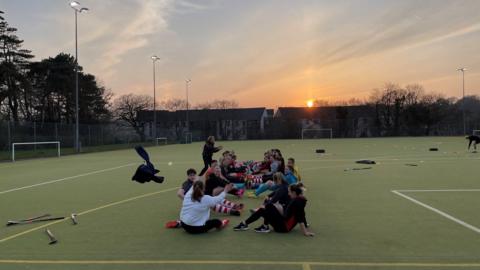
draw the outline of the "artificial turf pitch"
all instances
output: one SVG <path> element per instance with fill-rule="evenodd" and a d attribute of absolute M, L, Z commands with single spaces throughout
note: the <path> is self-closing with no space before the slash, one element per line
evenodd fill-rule
<path fill-rule="evenodd" d="M 162 184 L 148 183 L 143 185 L 129 180 L 135 169 L 141 162 L 133 149 L 4 163 L 0 163 L 0 221 L 25 218 L 48 213 L 57 216 L 78 213 L 78 225 L 73 225 L 69 219 L 48 223 L 33 224 L 0 228 L 0 269 L 273 269 L 480 269 L 480 155 L 466 152 L 466 141 L 460 137 L 430 137 L 426 138 L 399 138 L 218 142 L 226 149 L 234 149 L 241 160 L 261 159 L 265 149 L 280 148 L 285 157 L 295 157 L 307 188 L 307 219 L 316 236 L 312 238 L 303 237 L 298 227 L 288 234 L 257 234 L 252 231 L 234 232 L 231 228 L 248 215 L 248 210 L 239 217 L 230 217 L 231 223 L 224 231 L 215 231 L 202 235 L 190 235 L 179 229 L 164 229 L 164 222 L 178 218 L 181 202 L 176 196 L 176 190 L 185 179 L 185 170 L 191 167 L 201 170 L 201 143 L 152 147 L 146 149 L 167 180 Z M 261 199 L 244 198 L 240 200 L 250 209 L 260 204 Z M 58 244 L 48 245 L 45 228 L 50 229 L 58 239 Z M 359 158 L 376 160 L 376 165 L 354 164 Z M 315 154 L 317 148 L 326 149 L 326 154 Z M 427 151 L 432 147 L 439 147 L 439 152 Z M 365 170 L 352 170 L 352 168 L 373 167 Z"/>

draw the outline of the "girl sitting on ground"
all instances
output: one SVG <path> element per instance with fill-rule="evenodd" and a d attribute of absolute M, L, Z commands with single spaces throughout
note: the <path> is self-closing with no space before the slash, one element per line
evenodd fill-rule
<path fill-rule="evenodd" d="M 233 188 L 232 184 L 226 185 L 224 191 L 217 196 L 213 197 L 209 195 L 205 195 L 205 184 L 201 181 L 196 181 L 193 186 L 185 195 L 180 215 L 181 225 L 186 232 L 193 234 L 205 233 L 214 228 L 218 229 L 222 229 L 228 225 L 229 221 L 228 219 L 221 220 L 217 219 L 210 219 L 210 209 L 224 200 L 227 192 Z"/>
<path fill-rule="evenodd" d="M 249 229 L 248 225 L 263 217 L 263 224 L 257 228 L 254 228 L 255 232 L 264 233 L 270 232 L 270 225 L 272 226 L 275 232 L 285 233 L 290 232 L 298 223 L 302 232 L 306 236 L 314 236 L 314 233 L 310 232 L 306 226 L 305 209 L 307 200 L 303 195 L 303 188 L 299 185 L 291 185 L 288 189 L 288 194 L 291 200 L 288 205 L 284 208 L 280 204 L 269 203 L 255 211 L 249 218 L 242 222 L 233 229 L 236 231 L 243 231 Z"/>
<path fill-rule="evenodd" d="M 206 177 L 205 182 L 205 195 L 215 196 L 223 192 L 228 182 L 224 180 L 220 177 L 221 175 L 221 170 L 219 166 L 213 167 L 214 172 Z M 233 202 L 229 201 L 225 199 L 220 203 L 216 205 L 212 208 L 215 212 L 228 214 L 238 216 L 240 215 L 240 212 L 243 208 L 243 204 L 237 204 Z M 234 188 L 228 193 L 233 194 L 238 196 L 239 191 Z"/>
<path fill-rule="evenodd" d="M 302 180 L 299 170 L 298 166 L 296 166 L 294 157 L 293 159 L 292 157 L 288 158 L 287 166 L 289 166 L 293 167 L 293 169 L 292 171 L 295 176 L 296 177 L 298 182 L 301 182 Z"/>

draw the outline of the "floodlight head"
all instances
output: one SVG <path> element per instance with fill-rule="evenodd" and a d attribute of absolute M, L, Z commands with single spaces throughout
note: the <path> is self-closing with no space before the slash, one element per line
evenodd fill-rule
<path fill-rule="evenodd" d="M 191 79 L 186 79 L 186 83 L 190 83 L 191 81 Z"/>
<path fill-rule="evenodd" d="M 70 5 L 71 7 L 77 9 L 75 8 L 80 7 L 80 3 L 77 2 L 77 1 L 74 1 L 70 2 Z"/>
<path fill-rule="evenodd" d="M 72 1 L 71 0 L 70 5 L 75 11 L 80 13 L 85 12 L 87 12 L 89 9 L 85 7 L 82 7 L 80 3 L 76 1 Z"/>
<path fill-rule="evenodd" d="M 457 69 L 457 71 L 462 71 L 463 72 L 467 71 L 467 68 L 462 67 L 462 68 Z"/>
<path fill-rule="evenodd" d="M 154 55 L 152 56 L 151 57 L 152 61 L 155 61 L 153 62 L 160 60 L 160 58 L 158 56 Z"/>

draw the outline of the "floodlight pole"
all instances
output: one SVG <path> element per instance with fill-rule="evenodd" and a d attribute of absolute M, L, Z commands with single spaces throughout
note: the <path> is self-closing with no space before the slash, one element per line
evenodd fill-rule
<path fill-rule="evenodd" d="M 78 18 L 78 13 L 85 12 L 89 10 L 89 9 L 85 7 L 81 7 L 80 3 L 76 2 L 77 1 L 73 1 L 69 3 L 71 7 L 74 11 L 75 15 L 75 137 L 75 141 L 74 146 L 77 153 L 81 152 L 80 151 L 79 130 L 79 92 L 78 71 Z"/>
<path fill-rule="evenodd" d="M 456 70 L 462 72 L 462 105 L 463 123 L 463 127 L 464 135 L 466 135 L 466 121 L 465 104 L 465 72 L 467 69 L 463 67 L 464 68 L 460 68 Z"/>
<path fill-rule="evenodd" d="M 153 134 L 155 141 L 157 137 L 156 127 L 157 123 L 156 118 L 156 64 L 155 66 L 156 62 L 157 61 L 161 59 L 155 55 L 151 57 L 153 66 L 153 93 L 154 91 L 153 100 Z"/>
<path fill-rule="evenodd" d="M 78 78 L 78 31 L 77 22 L 78 12 L 75 8 L 75 148 L 77 153 L 81 152 L 80 151 L 79 138 L 79 104 L 78 99 L 79 99 Z"/>
<path fill-rule="evenodd" d="M 191 79 L 186 79 L 186 111 L 186 128 L 188 133 L 189 131 L 189 94 L 188 96 L 189 88 L 189 84 L 191 83 Z"/>

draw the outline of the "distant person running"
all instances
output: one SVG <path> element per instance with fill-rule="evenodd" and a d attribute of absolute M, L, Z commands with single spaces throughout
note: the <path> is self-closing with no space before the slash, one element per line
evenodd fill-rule
<path fill-rule="evenodd" d="M 469 135 L 471 136 L 466 136 L 466 139 L 469 140 L 468 149 L 469 151 L 472 144 L 473 142 L 473 146 L 475 151 L 477 150 L 476 145 L 479 144 L 480 144 L 480 137 L 475 135 Z"/>
<path fill-rule="evenodd" d="M 214 228 L 219 229 L 223 229 L 229 222 L 228 218 L 224 220 L 214 219 L 210 219 L 210 209 L 224 200 L 226 193 L 233 188 L 233 184 L 229 184 L 225 186 L 225 190 L 219 195 L 214 197 L 208 195 L 204 195 L 205 189 L 205 184 L 201 181 L 196 181 L 190 189 L 185 195 L 180 215 L 181 224 L 185 231 L 192 234 L 196 234 L 205 233 Z"/>
<path fill-rule="evenodd" d="M 215 142 L 215 137 L 210 135 L 207 139 L 203 149 L 202 156 L 204 163 L 204 167 L 200 173 L 199 176 L 203 176 L 204 174 L 211 165 L 213 156 L 214 153 L 219 151 L 223 148 L 222 146 L 216 147 L 214 146 Z"/>

